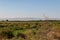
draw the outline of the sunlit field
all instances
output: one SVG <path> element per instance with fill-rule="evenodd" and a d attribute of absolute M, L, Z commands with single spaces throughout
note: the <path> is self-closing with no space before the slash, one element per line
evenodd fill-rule
<path fill-rule="evenodd" d="M 47 20 L 43 21 L 42 20 L 38 21 L 0 21 L 0 40 L 60 40 L 60 21 L 58 19 L 57 21 L 55 20 L 51 21 L 53 20 Z"/>

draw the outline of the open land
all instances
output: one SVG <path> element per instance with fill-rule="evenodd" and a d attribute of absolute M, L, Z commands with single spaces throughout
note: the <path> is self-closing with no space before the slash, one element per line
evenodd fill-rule
<path fill-rule="evenodd" d="M 41 20 L 39 21 L 0 21 L 0 40 L 60 40 L 60 20 L 42 20 L 44 21 Z"/>

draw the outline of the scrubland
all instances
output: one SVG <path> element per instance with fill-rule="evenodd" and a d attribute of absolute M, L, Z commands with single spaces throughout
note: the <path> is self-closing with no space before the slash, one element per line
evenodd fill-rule
<path fill-rule="evenodd" d="M 0 21 L 0 40 L 60 40 L 60 20 L 46 20 L 44 21 Z"/>

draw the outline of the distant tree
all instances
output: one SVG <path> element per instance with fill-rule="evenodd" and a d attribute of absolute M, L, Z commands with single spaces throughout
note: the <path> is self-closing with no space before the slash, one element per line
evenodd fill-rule
<path fill-rule="evenodd" d="M 8 20 L 9 19 L 5 20 L 8 21 Z"/>

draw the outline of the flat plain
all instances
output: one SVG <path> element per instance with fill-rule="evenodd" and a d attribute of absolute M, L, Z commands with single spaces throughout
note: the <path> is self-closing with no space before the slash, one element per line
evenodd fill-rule
<path fill-rule="evenodd" d="M 39 21 L 0 21 L 0 40 L 60 40 L 60 20 L 42 20 L 44 21 L 41 20 Z"/>

